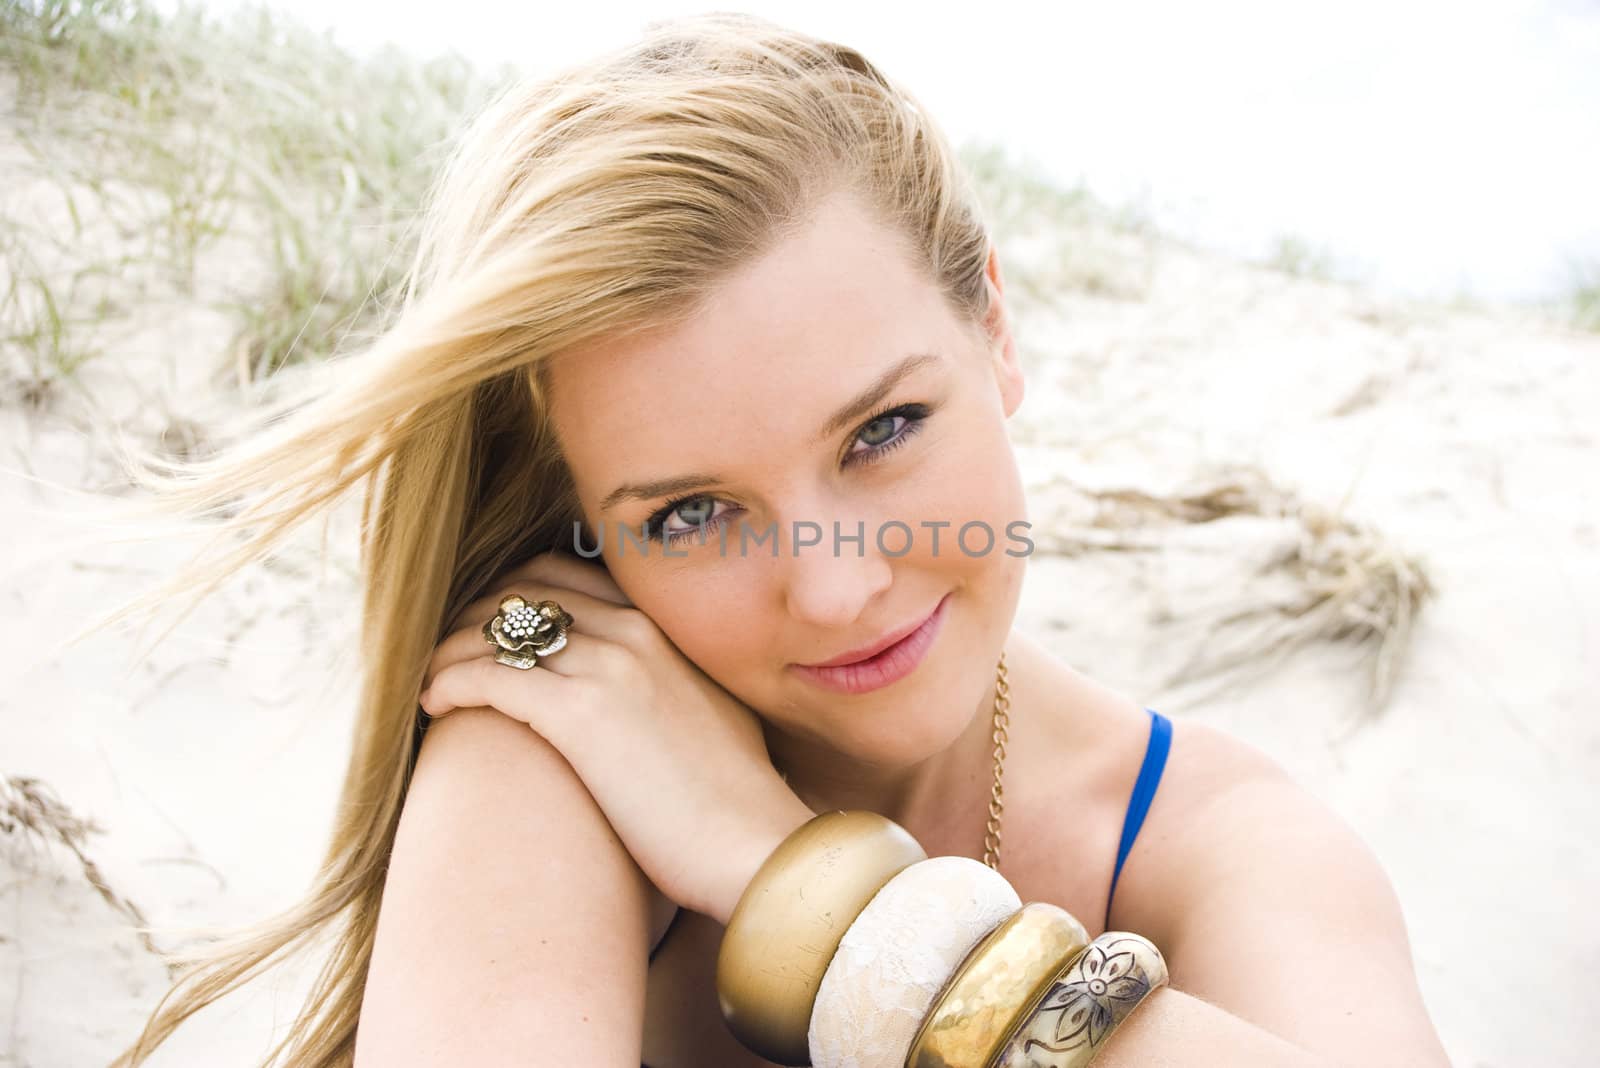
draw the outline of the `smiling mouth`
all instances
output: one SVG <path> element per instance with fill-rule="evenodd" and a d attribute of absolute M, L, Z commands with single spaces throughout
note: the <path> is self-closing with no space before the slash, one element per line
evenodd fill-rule
<path fill-rule="evenodd" d="M 925 625 L 938 611 L 943 599 L 937 606 L 915 623 L 890 637 L 876 642 L 860 651 L 844 654 L 828 660 L 798 666 L 821 669 L 842 667 L 865 662 L 881 655 L 905 640 Z"/>
<path fill-rule="evenodd" d="M 851 662 L 831 665 L 791 665 L 792 671 L 819 688 L 845 694 L 863 694 L 889 686 L 912 674 L 923 663 L 938 637 L 942 626 L 949 597 L 948 592 L 931 613 L 908 634 L 871 655 Z"/>

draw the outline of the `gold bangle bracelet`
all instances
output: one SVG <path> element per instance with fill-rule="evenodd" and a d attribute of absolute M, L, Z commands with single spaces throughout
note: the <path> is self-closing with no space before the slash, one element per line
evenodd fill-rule
<path fill-rule="evenodd" d="M 955 970 L 934 1001 L 909 1048 L 904 1068 L 944 1068 L 988 1065 L 1022 1021 L 1026 1020 L 1068 963 L 1077 957 L 1089 943 L 1087 931 L 1072 914 L 1047 902 L 1026 903 L 975 945 Z"/>
<path fill-rule="evenodd" d="M 989 1068 L 1081 1068 L 1090 1062 L 1118 1026 L 1155 989 L 1169 980 L 1164 958 L 1151 941 L 1131 932 L 1107 931 L 1092 941 L 1055 979 L 1035 1009 L 1005 1044 L 1002 1053 Z"/>
<path fill-rule="evenodd" d="M 845 932 L 878 891 L 901 870 L 928 858 L 919 843 L 900 825 L 873 811 L 833 811 L 817 815 L 787 836 L 761 866 L 734 908 L 719 948 L 716 977 L 719 1004 L 730 1031 L 745 1046 L 765 1059 L 787 1065 L 809 1065 L 808 1028 L 818 989 Z"/>

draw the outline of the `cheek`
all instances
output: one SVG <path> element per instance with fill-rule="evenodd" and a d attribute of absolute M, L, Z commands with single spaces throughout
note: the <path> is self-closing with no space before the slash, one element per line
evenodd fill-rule
<path fill-rule="evenodd" d="M 882 522 L 897 520 L 913 528 L 911 551 L 899 558 L 903 562 L 926 560 L 938 567 L 983 569 L 990 566 L 1015 562 L 1004 550 L 1025 551 L 1026 528 L 1016 526 L 1008 536 L 1008 525 L 1028 519 L 1019 469 L 1003 424 L 987 419 L 973 419 L 933 443 L 915 475 L 889 487 L 882 497 Z M 885 534 L 885 543 L 892 553 L 905 545 L 905 532 L 897 529 Z M 938 531 L 937 556 L 933 544 L 933 531 L 923 523 L 946 522 Z"/>
<path fill-rule="evenodd" d="M 725 680 L 736 676 L 743 665 L 760 662 L 763 648 L 769 655 L 775 638 L 763 628 L 763 613 L 750 611 L 760 598 L 749 577 L 738 573 L 738 568 L 721 568 L 713 574 L 696 567 L 672 568 L 659 559 L 644 561 L 629 558 L 622 565 L 630 569 L 628 588 L 635 605 L 653 620 L 681 652 L 714 679 Z M 659 546 L 652 543 L 651 553 L 659 552 Z M 728 625 L 733 620 L 740 621 L 738 626 Z"/>

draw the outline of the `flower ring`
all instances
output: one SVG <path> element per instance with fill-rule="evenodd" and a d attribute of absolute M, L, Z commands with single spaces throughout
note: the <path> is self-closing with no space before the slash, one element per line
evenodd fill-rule
<path fill-rule="evenodd" d="M 511 594 L 500 600 L 498 613 L 483 626 L 483 634 L 488 643 L 496 648 L 495 658 L 497 662 L 525 670 L 538 666 L 538 658 L 552 655 L 566 646 L 568 629 L 576 620 L 554 600 L 527 601 L 519 595 Z"/>

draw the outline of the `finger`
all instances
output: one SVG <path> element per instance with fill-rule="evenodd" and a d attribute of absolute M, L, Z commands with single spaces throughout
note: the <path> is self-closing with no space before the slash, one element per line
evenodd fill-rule
<path fill-rule="evenodd" d="M 538 710 L 561 699 L 562 676 L 541 667 L 525 671 L 497 663 L 488 655 L 453 664 L 441 671 L 419 697 L 419 705 L 433 719 L 463 707 L 489 707 L 540 730 Z"/>
<path fill-rule="evenodd" d="M 622 643 L 638 621 L 625 618 L 639 613 L 570 589 L 520 582 L 499 590 L 495 596 L 473 602 L 462 614 L 463 625 L 444 638 L 435 648 L 424 676 L 423 686 L 429 685 L 434 675 L 449 665 L 484 655 L 490 644 L 483 634 L 483 625 L 498 612 L 500 599 L 515 592 L 531 603 L 547 599 L 557 600 L 574 618 L 575 622 L 568 630 L 568 646 L 553 656 L 547 664 L 559 672 L 568 673 L 558 661 L 587 660 L 587 654 L 568 659 L 568 653 L 581 643 L 584 636 Z"/>
<path fill-rule="evenodd" d="M 632 602 L 616 583 L 603 563 L 556 550 L 538 554 L 503 576 L 502 582 L 525 580 L 567 587 L 619 605 L 631 607 Z"/>
<path fill-rule="evenodd" d="M 589 678 L 560 675 L 543 666 L 525 670 L 498 663 L 489 655 L 449 666 L 420 697 L 419 703 L 430 717 L 443 716 L 461 707 L 490 709 L 530 726 L 576 765 L 586 747 L 604 739 L 605 732 L 595 732 L 593 719 L 586 711 L 595 707 Z M 616 647 L 597 639 L 590 639 L 591 648 L 620 652 Z M 619 661 L 618 670 L 627 665 Z"/>
<path fill-rule="evenodd" d="M 460 709 L 448 708 L 434 713 L 428 713 L 430 720 L 435 719 Z M 490 712 L 499 715 L 499 710 L 489 706 L 468 706 L 481 708 L 484 711 Z M 420 697 L 419 699 L 419 707 L 422 703 Z M 422 692 L 426 693 L 426 689 Z M 426 707 L 424 711 L 426 714 Z"/>

